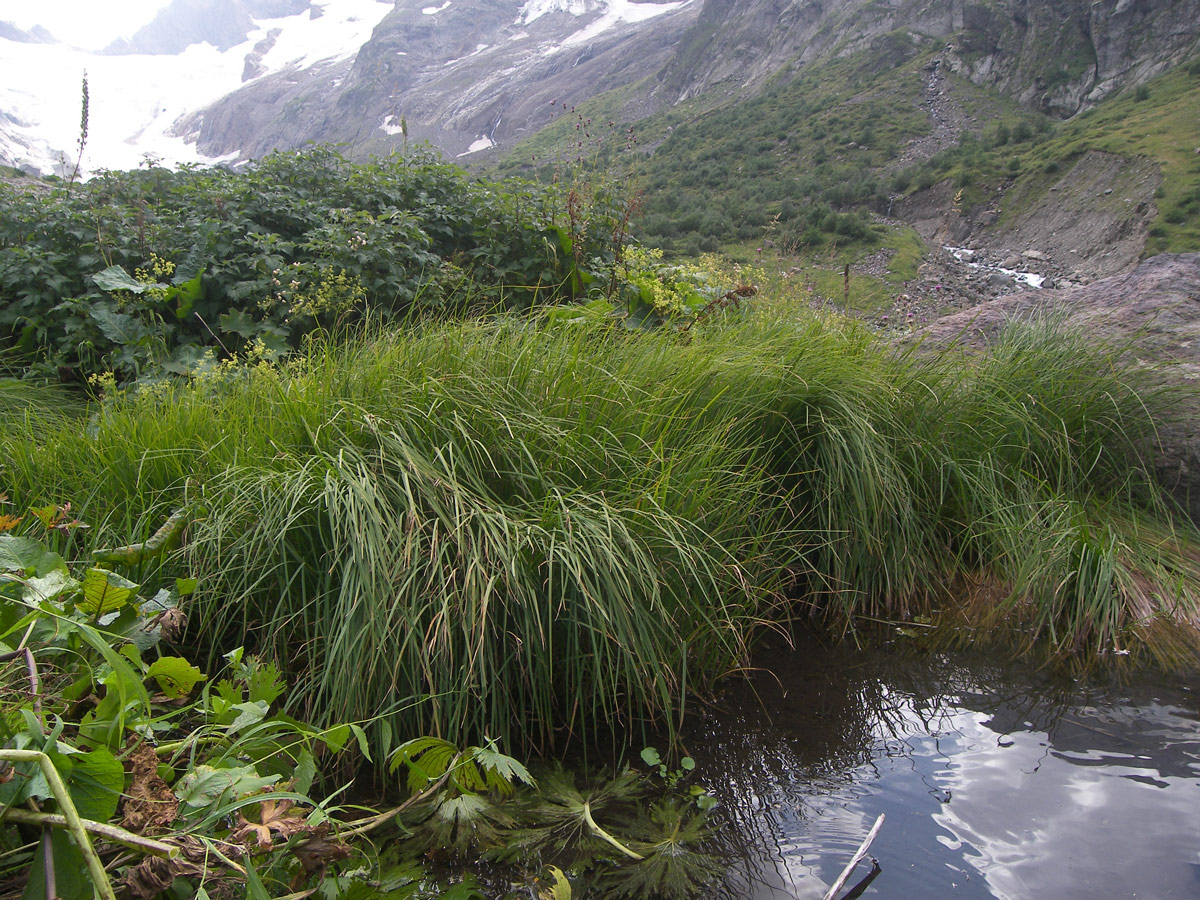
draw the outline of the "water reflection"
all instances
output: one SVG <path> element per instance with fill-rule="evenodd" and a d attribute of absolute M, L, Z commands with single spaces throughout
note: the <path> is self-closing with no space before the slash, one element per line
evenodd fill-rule
<path fill-rule="evenodd" d="M 730 689 L 720 714 L 709 715 L 690 736 L 689 749 L 708 766 L 704 774 L 723 801 L 729 854 L 737 859 L 723 896 L 764 900 L 819 900 L 880 814 L 888 821 L 870 850 L 884 869 L 865 895 L 898 898 L 1196 898 L 1200 891 L 1200 682 L 1156 676 L 1120 686 L 1090 686 L 962 657 L 855 656 L 809 647 L 772 658 L 773 674 Z"/>

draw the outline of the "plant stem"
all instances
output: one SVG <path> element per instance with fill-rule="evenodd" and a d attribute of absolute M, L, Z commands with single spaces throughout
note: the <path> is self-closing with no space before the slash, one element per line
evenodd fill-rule
<path fill-rule="evenodd" d="M 590 808 L 590 802 L 585 801 L 583 808 L 584 819 L 592 830 L 595 835 L 605 841 L 624 854 L 635 860 L 644 860 L 644 856 L 626 847 L 597 824 L 592 816 Z"/>
<path fill-rule="evenodd" d="M 75 838 L 78 848 L 83 855 L 95 888 L 104 900 L 116 900 L 111 884 L 67 790 L 53 763 L 45 753 L 29 750 L 1 749 L 0 760 L 11 762 L 37 762 L 62 811 L 65 825 Z M 12 813 L 11 809 L 6 811 L 6 817 Z"/>
<path fill-rule="evenodd" d="M 171 859 L 178 856 L 180 851 L 177 846 L 141 836 L 115 825 L 80 818 L 83 829 L 93 835 L 152 856 Z M 0 811 L 0 820 L 25 824 L 64 828 L 69 826 L 66 816 L 50 813 L 39 813 L 14 807 Z"/>
<path fill-rule="evenodd" d="M 442 787 L 449 778 L 462 755 L 460 752 L 452 761 L 443 774 L 438 780 L 421 792 L 414 794 L 397 807 L 387 811 L 350 824 L 350 829 L 339 833 L 339 838 L 343 839 L 370 832 L 381 826 L 394 818 L 401 812 L 419 800 L 428 796 Z"/>

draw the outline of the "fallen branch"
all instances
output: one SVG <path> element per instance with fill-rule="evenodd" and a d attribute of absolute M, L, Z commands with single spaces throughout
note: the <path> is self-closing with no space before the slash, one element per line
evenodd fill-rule
<path fill-rule="evenodd" d="M 878 817 L 865 839 L 829 890 L 824 896 L 823 900 L 834 900 L 855 867 L 866 855 L 868 849 L 878 833 L 885 819 L 885 815 L 881 813 Z"/>

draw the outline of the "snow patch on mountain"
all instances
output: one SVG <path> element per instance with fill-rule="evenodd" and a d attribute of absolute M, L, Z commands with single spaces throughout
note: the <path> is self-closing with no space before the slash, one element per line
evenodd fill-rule
<path fill-rule="evenodd" d="M 81 167 L 82 172 L 136 167 L 149 158 L 167 164 L 215 162 L 222 158 L 201 155 L 193 144 L 171 132 L 176 121 L 184 114 L 201 109 L 241 87 L 248 55 L 275 28 L 280 32 L 255 69 L 263 75 L 288 70 L 299 72 L 324 62 L 352 58 L 393 5 L 377 0 L 327 0 L 318 19 L 307 14 L 258 21 L 245 42 L 222 52 L 207 44 L 194 44 L 177 55 L 102 55 L 59 44 L 33 44 L 0 39 L 0 162 L 46 174 L 71 170 L 75 164 L 79 134 L 82 80 L 86 72 L 90 93 L 88 137 Z"/>
<path fill-rule="evenodd" d="M 621 24 L 642 22 L 688 5 L 694 0 L 678 0 L 666 3 L 634 2 L 630 0 L 610 0 L 604 14 L 582 29 L 569 36 L 562 42 L 564 46 L 570 46 L 592 40 L 604 32 Z"/>
<path fill-rule="evenodd" d="M 558 12 L 565 12 L 577 17 L 585 14 L 603 4 L 603 0 L 528 0 L 523 6 L 518 16 L 517 23 L 523 25 L 527 25 L 547 14 Z"/>

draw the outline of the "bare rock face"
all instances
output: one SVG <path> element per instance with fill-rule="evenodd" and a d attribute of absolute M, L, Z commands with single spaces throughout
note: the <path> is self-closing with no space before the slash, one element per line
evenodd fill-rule
<path fill-rule="evenodd" d="M 1029 106 L 1064 119 L 1092 106 L 1110 94 L 1153 77 L 1192 54 L 1198 44 L 1194 23 L 1200 20 L 1200 0 L 1098 0 L 1087 4 L 1068 0 L 1003 0 L 994 3 L 964 4 L 962 31 L 956 35 L 949 55 L 952 68 L 979 84 L 991 85 Z"/>
<path fill-rule="evenodd" d="M 995 340 L 1006 321 L 1057 311 L 1067 312 L 1072 324 L 1077 324 L 1099 340 L 1120 346 L 1130 346 L 1139 364 L 1155 367 L 1169 382 L 1179 387 L 1178 416 L 1163 426 L 1155 465 L 1160 480 L 1196 522 L 1200 522 L 1200 415 L 1200 253 L 1158 255 L 1146 260 L 1126 273 L 1084 286 L 1057 290 L 1026 291 L 1005 295 L 938 320 L 919 333 L 927 340 L 943 344 L 959 340 L 982 348 Z"/>

